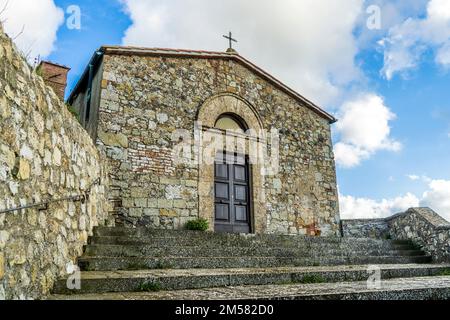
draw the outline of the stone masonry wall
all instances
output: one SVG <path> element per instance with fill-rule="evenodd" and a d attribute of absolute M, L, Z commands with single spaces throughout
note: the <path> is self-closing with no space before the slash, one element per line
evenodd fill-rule
<path fill-rule="evenodd" d="M 405 212 L 386 219 L 390 229 L 390 233 L 393 239 L 408 240 L 412 241 L 433 257 L 433 261 L 438 262 L 450 262 L 450 223 L 441 217 L 435 212 L 429 208 L 412 208 Z"/>
<path fill-rule="evenodd" d="M 108 204 L 105 197 L 106 188 L 108 181 L 106 169 L 101 165 L 99 153 L 89 136 L 83 129 L 50 87 L 46 87 L 42 78 L 34 73 L 10 41 L 0 27 L 0 211 L 53 199 L 76 195 L 87 192 L 89 187 L 97 178 L 101 178 L 100 185 L 96 185 L 92 188 L 88 202 L 60 202 L 49 205 L 48 210 L 30 209 L 0 214 L 0 299 L 24 299 L 41 298 L 48 293 L 56 278 L 66 275 L 67 269 L 81 253 L 94 226 L 105 223 L 108 219 Z"/>
<path fill-rule="evenodd" d="M 368 238 L 385 239 L 389 237 L 389 227 L 387 221 L 384 219 L 364 219 L 346 220 L 342 219 L 341 222 L 343 234 L 344 237 L 363 238 Z"/>
<path fill-rule="evenodd" d="M 177 129 L 186 129 L 194 139 L 194 122 L 203 103 L 209 98 L 225 92 L 238 95 L 254 106 L 260 117 L 265 130 L 280 129 L 280 173 L 265 178 L 265 206 L 267 210 L 267 232 L 284 234 L 339 235 L 339 214 L 334 161 L 329 122 L 235 61 L 230 60 L 114 55 L 105 54 L 104 68 L 99 116 L 98 145 L 107 154 L 112 171 L 112 194 L 118 205 L 117 209 L 122 218 L 132 224 L 171 229 L 182 229 L 188 220 L 198 217 L 199 175 L 199 165 L 174 165 L 171 153 L 176 142 L 172 142 L 172 133 Z"/>
<path fill-rule="evenodd" d="M 435 262 L 450 262 L 450 223 L 429 208 L 412 208 L 403 213 L 400 213 L 384 219 L 362 220 L 341 220 L 344 237 L 363 237 L 384 238 L 388 237 L 392 239 L 403 240 L 410 240 L 430 255 L 432 256 Z"/>

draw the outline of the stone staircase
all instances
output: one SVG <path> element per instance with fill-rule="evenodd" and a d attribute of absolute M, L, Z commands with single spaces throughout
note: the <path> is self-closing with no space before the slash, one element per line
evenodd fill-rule
<path fill-rule="evenodd" d="M 422 299 L 450 297 L 450 277 L 446 277 L 450 269 L 450 265 L 433 265 L 429 256 L 409 242 L 405 241 L 347 238 L 330 238 L 269 235 L 245 235 L 223 234 L 183 231 L 154 230 L 142 228 L 133 229 L 120 227 L 110 228 L 99 227 L 95 229 L 83 256 L 77 261 L 82 271 L 81 290 L 67 290 L 66 279 L 62 279 L 56 283 L 51 299 L 243 299 L 271 298 L 280 299 L 351 299 L 400 298 L 405 297 Z M 368 265 L 379 265 L 383 287 L 372 289 L 367 287 Z"/>

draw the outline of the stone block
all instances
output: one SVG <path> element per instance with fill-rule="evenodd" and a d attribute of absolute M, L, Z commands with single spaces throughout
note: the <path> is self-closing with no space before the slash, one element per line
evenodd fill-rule
<path fill-rule="evenodd" d="M 11 108 L 8 101 L 7 101 L 6 97 L 2 95 L 0 98 L 0 117 L 3 119 L 9 118 L 11 114 Z"/>
<path fill-rule="evenodd" d="M 19 265 L 23 265 L 27 260 L 27 253 L 25 247 L 25 242 L 22 238 L 18 240 L 12 241 L 10 242 L 6 252 L 6 257 L 8 261 L 10 266 Z"/>
<path fill-rule="evenodd" d="M 9 233 L 9 232 L 5 230 L 1 230 L 0 233 L 0 249 L 4 249 L 9 239 L 10 234 Z"/>
<path fill-rule="evenodd" d="M 140 187 L 133 187 L 130 189 L 131 197 L 134 198 L 141 198 L 146 196 L 148 192 L 144 188 Z"/>
<path fill-rule="evenodd" d="M 148 204 L 146 205 L 150 208 L 158 208 L 158 199 L 148 199 Z"/>
<path fill-rule="evenodd" d="M 143 209 L 141 208 L 130 208 L 129 211 L 129 216 L 132 217 L 142 217 L 143 215 Z"/>
<path fill-rule="evenodd" d="M 187 208 L 187 205 L 185 200 L 175 200 L 173 201 L 173 205 L 175 208 L 179 208 L 182 209 Z"/>
<path fill-rule="evenodd" d="M 30 164 L 27 160 L 23 159 L 20 159 L 19 162 L 18 178 L 22 180 L 28 180 L 30 177 L 30 173 L 31 167 L 30 169 Z"/>
<path fill-rule="evenodd" d="M 61 166 L 62 160 L 61 156 L 62 158 L 61 152 L 58 147 L 55 147 L 53 153 L 53 164 L 57 166 Z"/>
<path fill-rule="evenodd" d="M 151 216 L 149 217 L 155 216 L 159 216 L 160 212 L 160 210 L 156 208 L 147 208 L 145 209 L 144 210 L 144 215 L 147 216 Z"/>
<path fill-rule="evenodd" d="M 168 115 L 165 113 L 160 113 L 158 114 L 157 115 L 157 119 L 160 124 L 163 124 L 167 122 L 168 120 Z"/>
<path fill-rule="evenodd" d="M 20 156 L 28 160 L 32 160 L 34 156 L 33 157 L 33 152 L 29 146 L 25 144 L 21 147 L 20 152 Z"/>
<path fill-rule="evenodd" d="M 98 136 L 99 138 L 104 144 L 108 146 L 119 147 L 128 148 L 129 144 L 127 136 L 121 133 L 108 133 L 100 131 L 99 130 Z"/>
<path fill-rule="evenodd" d="M 9 147 L 5 145 L 1 145 L 0 148 L 0 161 L 6 163 L 8 169 L 13 169 L 15 164 L 15 159 L 16 159 L 14 151 Z"/>
<path fill-rule="evenodd" d="M 170 218 L 174 218 L 178 216 L 176 211 L 171 209 L 160 209 L 160 216 L 163 217 Z"/>
<path fill-rule="evenodd" d="M 187 180 L 186 183 L 186 187 L 190 187 L 195 188 L 198 186 L 198 181 L 196 180 Z"/>
<path fill-rule="evenodd" d="M 182 187 L 181 186 L 177 186 L 169 185 L 165 188 L 166 198 L 171 200 L 174 199 L 180 199 L 181 197 L 181 191 Z"/>
<path fill-rule="evenodd" d="M 175 179 L 174 179 L 163 177 L 160 178 L 160 183 L 164 185 L 175 185 L 179 184 L 179 180 Z"/>
<path fill-rule="evenodd" d="M 64 212 L 62 209 L 55 209 L 53 215 L 53 217 L 59 221 L 63 221 L 65 217 Z"/>
<path fill-rule="evenodd" d="M 134 198 L 134 203 L 136 207 L 144 208 L 147 207 L 147 198 L 136 198 L 135 200 Z"/>
<path fill-rule="evenodd" d="M 172 200 L 162 199 L 158 199 L 158 208 L 167 209 L 173 208 L 173 202 Z"/>
<path fill-rule="evenodd" d="M 155 130 L 157 128 L 157 124 L 153 121 L 151 119 L 148 123 L 148 130 Z"/>

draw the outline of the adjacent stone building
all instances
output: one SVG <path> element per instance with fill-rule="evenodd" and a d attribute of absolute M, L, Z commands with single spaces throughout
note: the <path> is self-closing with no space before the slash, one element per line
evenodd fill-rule
<path fill-rule="evenodd" d="M 211 231 L 250 233 L 268 233 L 333 236 L 339 234 L 339 214 L 335 167 L 330 129 L 335 118 L 235 52 L 228 53 L 125 47 L 103 47 L 94 54 L 68 101 L 78 112 L 82 123 L 99 147 L 107 156 L 111 180 L 110 199 L 114 204 L 118 222 L 167 229 L 183 229 L 187 221 L 201 217 L 209 221 Z"/>

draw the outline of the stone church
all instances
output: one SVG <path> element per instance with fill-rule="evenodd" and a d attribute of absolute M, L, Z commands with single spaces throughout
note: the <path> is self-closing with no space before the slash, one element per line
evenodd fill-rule
<path fill-rule="evenodd" d="M 158 299 L 198 300 L 209 299 L 449 299 L 450 223 L 428 208 L 414 208 L 386 219 L 340 220 L 330 128 L 335 118 L 232 50 L 225 53 L 124 47 L 104 47 L 96 51 L 65 105 L 63 100 L 69 68 L 45 61 L 36 69 L 31 68 L 2 29 L 0 24 L 0 214 L 0 299 Z M 376 265 L 383 278 L 382 290 L 368 287 L 368 274 Z M 200 218 L 207 220 L 210 232 L 184 230 L 190 222 Z"/>
<path fill-rule="evenodd" d="M 339 214 L 335 167 L 330 130 L 330 125 L 336 121 L 334 117 L 234 51 L 220 52 L 194 51 L 113 46 L 105 46 L 96 52 L 68 100 L 80 116 L 80 121 L 109 160 L 112 182 L 110 199 L 114 204 L 116 216 L 122 223 L 168 229 L 182 229 L 187 221 L 200 217 L 209 220 L 210 230 L 238 233 L 267 233 L 328 236 L 339 234 Z M 188 152 L 184 162 L 175 161 L 175 151 L 182 139 Z M 237 137 L 241 143 L 216 143 L 222 134 L 232 139 Z M 207 149 L 214 159 L 210 162 L 203 159 Z M 215 139 L 213 152 L 204 146 Z M 276 170 L 267 170 L 267 162 L 276 165 Z M 258 161 L 251 161 L 257 154 L 263 154 Z M 240 129 L 240 134 L 226 134 Z M 198 144 L 198 136 L 202 136 L 202 143 Z M 217 161 L 224 157 L 232 161 Z"/>

